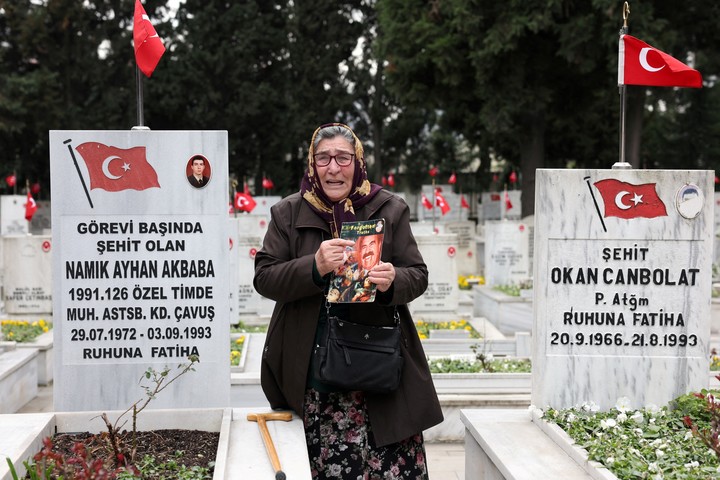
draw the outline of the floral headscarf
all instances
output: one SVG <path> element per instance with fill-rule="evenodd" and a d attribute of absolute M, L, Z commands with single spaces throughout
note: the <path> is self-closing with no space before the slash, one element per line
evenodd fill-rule
<path fill-rule="evenodd" d="M 381 190 L 381 186 L 368 182 L 367 172 L 362 143 L 354 133 L 347 125 L 340 123 L 332 123 L 319 126 L 313 134 L 310 143 L 307 161 L 307 168 L 301 184 L 301 194 L 303 198 L 318 215 L 329 223 L 334 238 L 338 237 L 343 222 L 350 222 L 356 220 L 354 209 L 362 207 Z M 332 202 L 327 196 L 323 189 L 314 161 L 314 145 L 316 137 L 321 130 L 329 127 L 341 127 L 348 130 L 354 139 L 355 155 L 355 167 L 352 187 L 349 196 L 337 202 Z"/>

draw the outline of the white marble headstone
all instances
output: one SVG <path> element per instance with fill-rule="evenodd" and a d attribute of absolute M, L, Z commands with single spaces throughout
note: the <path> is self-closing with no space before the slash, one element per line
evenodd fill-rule
<path fill-rule="evenodd" d="M 565 408 L 587 401 L 595 402 L 603 409 L 610 409 L 620 397 L 629 397 L 635 409 L 650 403 L 661 405 L 682 394 L 708 387 L 708 344 L 710 332 L 710 296 L 713 218 L 713 174 L 709 171 L 621 170 L 541 170 L 537 171 L 535 210 L 535 253 L 532 403 L 539 407 Z"/>
<path fill-rule="evenodd" d="M 49 235 L 51 234 L 51 202 L 47 200 L 36 200 L 37 209 L 30 222 L 30 233 L 38 235 L 42 234 Z"/>
<path fill-rule="evenodd" d="M 416 235 L 415 237 L 420 251 L 427 266 L 429 274 L 429 280 L 428 287 L 425 293 L 411 303 L 409 307 L 413 313 L 419 312 L 436 313 L 456 313 L 459 305 L 459 294 L 456 262 L 457 256 L 457 234 L 431 234 L 429 235 Z"/>
<path fill-rule="evenodd" d="M 508 199 L 505 198 L 505 191 L 495 192 L 486 192 L 481 195 L 481 205 L 482 217 L 484 221 L 508 219 L 521 219 L 521 190 L 507 190 Z"/>
<path fill-rule="evenodd" d="M 487 286 L 508 285 L 514 285 L 530 280 L 532 276 L 530 269 L 530 237 L 531 229 L 529 224 L 519 220 L 505 220 L 501 221 L 486 221 L 484 230 L 485 234 L 484 259 L 485 282 Z"/>
<path fill-rule="evenodd" d="M 52 242 L 50 236 L 13 235 L 2 237 L 2 251 L 6 268 L 4 278 L 3 299 L 6 313 L 19 315 L 30 314 L 50 314 L 52 310 Z"/>
<path fill-rule="evenodd" d="M 458 275 L 473 275 L 478 274 L 476 256 L 477 258 L 477 246 L 475 240 L 475 235 L 476 225 L 474 221 L 460 221 L 456 222 L 449 222 L 444 225 L 443 233 L 457 234 L 457 260 L 456 262 Z"/>
<path fill-rule="evenodd" d="M 230 397 L 228 274 L 228 231 L 227 210 L 228 160 L 227 131 L 162 131 L 136 130 L 128 131 L 50 131 L 50 159 L 53 200 L 53 292 L 55 367 L 54 408 L 58 411 L 126 409 L 145 394 L 138 382 L 149 368 L 159 371 L 188 363 L 189 355 L 198 355 L 200 361 L 194 369 L 170 385 L 150 403 L 150 408 L 199 408 L 228 406 Z M 191 160 L 198 155 L 204 156 L 208 180 L 198 187 L 191 184 Z"/>
<path fill-rule="evenodd" d="M 28 233 L 28 222 L 25 218 L 27 195 L 2 195 L 0 198 L 0 235 L 18 235 Z"/>

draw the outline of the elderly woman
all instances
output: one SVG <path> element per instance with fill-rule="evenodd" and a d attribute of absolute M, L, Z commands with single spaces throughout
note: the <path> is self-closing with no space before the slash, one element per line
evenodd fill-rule
<path fill-rule="evenodd" d="M 422 432 L 442 421 L 443 417 L 424 352 L 406 304 L 421 295 L 427 287 L 428 273 L 410 228 L 408 207 L 401 198 L 368 181 L 362 144 L 349 127 L 341 123 L 320 126 L 313 134 L 300 191 L 287 197 L 271 208 L 271 219 L 262 249 L 256 254 L 254 285 L 259 293 L 276 302 L 264 348 L 261 372 L 261 384 L 272 408 L 290 408 L 303 418 L 313 478 L 373 479 L 388 478 L 421 479 L 428 478 Z M 330 314 L 360 324 L 393 326 L 395 312 L 399 313 L 404 365 L 399 387 L 390 393 L 375 393 L 343 390 L 321 382 L 313 373 L 313 346 L 324 338 L 328 315 L 327 306 Z M 342 222 L 383 218 L 386 223 L 381 260 L 368 273 L 368 280 L 378 286 L 375 302 L 343 304 L 325 302 L 331 273 L 342 265 L 345 247 L 354 242 L 339 238 Z"/>

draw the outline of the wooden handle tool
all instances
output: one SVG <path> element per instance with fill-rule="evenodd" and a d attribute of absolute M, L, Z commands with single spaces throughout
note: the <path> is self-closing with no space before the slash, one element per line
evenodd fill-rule
<path fill-rule="evenodd" d="M 271 413 L 267 413 L 247 414 L 247 420 L 257 422 L 265 446 L 274 471 L 275 471 L 275 480 L 286 480 L 286 474 L 282 471 L 280 462 L 266 423 L 268 421 L 274 421 L 278 420 L 283 421 L 288 421 L 292 420 L 292 412 L 273 412 Z"/>

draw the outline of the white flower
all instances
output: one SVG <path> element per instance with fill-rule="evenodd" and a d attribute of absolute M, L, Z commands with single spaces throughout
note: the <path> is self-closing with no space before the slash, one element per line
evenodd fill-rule
<path fill-rule="evenodd" d="M 619 415 L 618 413 L 617 419 L 618 423 L 624 423 L 627 419 L 628 418 L 626 414 L 624 413 L 620 413 Z"/>
<path fill-rule="evenodd" d="M 697 461 L 691 461 L 693 462 L 686 463 L 684 466 L 684 467 L 689 468 L 695 468 L 699 467 L 699 462 Z M 718 467 L 719 468 L 720 470 L 720 467 Z"/>
<path fill-rule="evenodd" d="M 684 440 L 690 440 L 692 437 L 693 436 L 692 431 L 688 430 L 685 434 L 684 436 Z"/>
<path fill-rule="evenodd" d="M 653 462 L 650 462 L 648 465 L 648 471 L 653 472 L 654 472 L 658 471 L 658 467 L 657 463 Z"/>
<path fill-rule="evenodd" d="M 629 398 L 627 397 L 621 397 L 617 400 L 615 408 L 622 413 L 623 413 L 631 409 L 631 403 Z"/>
<path fill-rule="evenodd" d="M 591 402 L 584 402 L 581 407 L 581 409 L 587 412 L 591 412 L 594 413 L 599 411 L 599 407 L 595 402 L 589 401 Z"/>
<path fill-rule="evenodd" d="M 650 424 L 655 424 L 656 419 L 654 418 L 650 418 L 649 421 Z"/>
<path fill-rule="evenodd" d="M 574 422 L 577 418 L 575 414 L 571 413 L 569 413 L 566 420 L 570 423 Z"/>
<path fill-rule="evenodd" d="M 652 480 L 663 480 L 664 478 L 662 474 L 663 473 L 661 473 L 654 475 L 652 478 Z"/>
<path fill-rule="evenodd" d="M 664 450 L 658 449 L 655 452 L 656 456 L 658 459 L 662 458 L 665 454 Z"/>
<path fill-rule="evenodd" d="M 643 430 L 639 428 L 637 428 L 632 431 L 638 435 L 638 436 L 642 436 L 643 434 Z"/>
<path fill-rule="evenodd" d="M 644 422 L 644 416 L 641 411 L 636 411 L 630 418 L 637 424 L 643 424 Z"/>
<path fill-rule="evenodd" d="M 656 405 L 652 403 L 650 403 L 646 405 L 645 410 L 648 414 L 653 415 L 653 416 L 658 414 L 659 413 L 661 409 Z"/>
<path fill-rule="evenodd" d="M 605 465 L 610 466 L 608 465 L 612 465 L 615 461 L 614 457 L 608 457 L 605 462 Z"/>
<path fill-rule="evenodd" d="M 605 420 L 601 420 L 600 425 L 603 429 L 614 428 L 617 424 L 617 422 L 613 419 L 609 419 Z"/>

